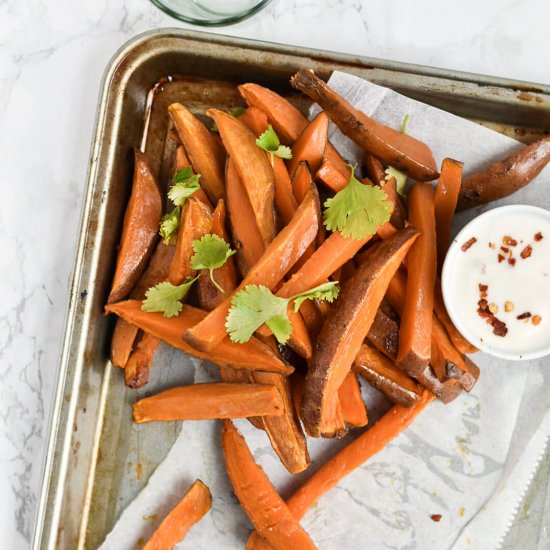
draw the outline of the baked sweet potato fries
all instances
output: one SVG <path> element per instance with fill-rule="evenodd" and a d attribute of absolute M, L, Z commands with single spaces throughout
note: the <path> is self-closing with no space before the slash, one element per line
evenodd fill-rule
<path fill-rule="evenodd" d="M 160 341 L 218 366 L 220 381 L 169 389 L 134 403 L 134 422 L 223 419 L 222 441 L 227 470 L 235 492 L 256 530 L 248 541 L 247 549 L 315 548 L 314 542 L 298 522 L 319 497 L 394 438 L 436 397 L 446 403 L 474 387 L 480 371 L 466 354 L 477 350 L 452 325 L 442 300 L 438 275 L 449 244 L 454 211 L 503 196 L 530 181 L 550 158 L 549 139 L 530 146 L 462 181 L 462 163 L 446 158 L 438 168 L 428 145 L 414 138 L 414 121 L 409 124 L 409 134 L 383 125 L 354 108 L 311 71 L 302 68 L 289 83 L 321 106 L 322 111 L 311 121 L 287 99 L 256 83 L 239 85 L 244 105 L 237 114 L 212 108 L 201 114 L 177 102 L 169 106 L 170 127 L 167 139 L 174 140 L 171 181 L 158 181 L 144 153 L 136 152 L 133 185 L 124 220 L 112 287 L 105 310 L 118 316 L 112 342 L 112 363 L 124 369 L 127 386 L 145 385 Z M 272 486 L 267 474 L 255 463 L 243 437 L 230 420 L 243 417 L 266 434 L 283 465 L 294 475 L 310 466 L 306 434 L 313 437 L 343 437 L 351 428 L 364 431 L 317 470 L 285 503 Z M 162 523 L 146 548 L 170 548 L 210 508 L 210 493 L 198 482 Z M 364 150 L 363 166 L 350 166 L 327 138 L 330 119 Z M 395 404 L 380 420 L 365 430 L 369 416 L 362 396 L 368 384 Z M 407 176 L 413 178 L 407 197 L 402 184 Z"/>

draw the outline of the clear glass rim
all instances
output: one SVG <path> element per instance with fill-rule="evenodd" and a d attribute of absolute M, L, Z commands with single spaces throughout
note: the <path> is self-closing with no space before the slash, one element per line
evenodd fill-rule
<path fill-rule="evenodd" d="M 253 7 L 247 10 L 242 11 L 233 15 L 225 16 L 214 16 L 210 19 L 202 19 L 195 17 L 184 15 L 176 11 L 171 7 L 164 4 L 163 0 L 151 0 L 152 3 L 164 12 L 170 16 L 185 22 L 197 25 L 211 27 L 228 25 L 236 23 L 245 19 L 255 14 L 272 1 L 270 0 L 261 0 Z"/>

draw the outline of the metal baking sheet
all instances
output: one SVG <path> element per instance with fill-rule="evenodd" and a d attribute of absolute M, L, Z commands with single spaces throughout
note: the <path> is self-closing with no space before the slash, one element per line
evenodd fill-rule
<path fill-rule="evenodd" d="M 111 365 L 107 357 L 113 320 L 103 315 L 103 306 L 109 290 L 124 211 L 131 184 L 133 147 L 143 147 L 154 161 L 156 170 L 165 175 L 165 140 L 168 123 L 165 106 L 174 101 L 184 102 L 200 115 L 206 107 L 228 108 L 241 103 L 235 85 L 252 80 L 279 91 L 304 107 L 303 98 L 291 93 L 287 80 L 299 67 L 310 67 L 325 79 L 335 69 L 349 72 L 528 142 L 548 132 L 550 125 L 550 87 L 301 48 L 276 45 L 202 33 L 165 29 L 140 35 L 121 48 L 113 58 L 104 75 L 91 154 L 87 190 L 83 207 L 80 240 L 75 264 L 65 335 L 60 364 L 33 549 L 96 549 L 115 523 L 124 506 L 139 492 L 176 437 L 177 425 L 165 422 L 149 431 L 146 425 L 137 430 L 131 424 L 131 404 L 136 400 L 136 392 L 125 387 L 122 373 Z M 167 370 L 155 375 L 154 385 L 158 387 L 169 386 L 174 358 L 167 345 L 160 350 Z"/>

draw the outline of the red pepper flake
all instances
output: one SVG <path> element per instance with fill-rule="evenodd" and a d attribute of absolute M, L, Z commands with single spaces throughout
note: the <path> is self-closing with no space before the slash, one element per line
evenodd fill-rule
<path fill-rule="evenodd" d="M 510 252 L 510 249 L 506 247 L 502 246 L 501 247 L 501 251 L 505 253 L 506 254 Z"/>
<path fill-rule="evenodd" d="M 507 324 L 493 316 L 491 322 L 492 327 L 493 325 L 493 333 L 497 336 L 503 337 L 507 335 L 508 330 L 506 325 Z"/>
<path fill-rule="evenodd" d="M 508 264 L 511 264 L 509 265 L 514 266 L 516 263 L 516 259 L 511 257 L 512 258 L 508 258 Z"/>
<path fill-rule="evenodd" d="M 531 256 L 533 250 L 531 245 L 527 245 L 522 251 L 520 254 L 520 256 L 524 259 L 525 259 Z"/>
<path fill-rule="evenodd" d="M 493 333 L 498 336 L 505 337 L 508 331 L 506 324 L 495 316 L 495 314 L 498 310 L 495 304 L 489 304 L 486 298 L 487 296 L 488 285 L 479 284 L 480 295 L 480 299 L 478 302 L 477 314 L 493 327 Z"/>
<path fill-rule="evenodd" d="M 529 312 L 525 312 L 517 316 L 517 320 L 523 320 L 531 317 L 531 313 Z"/>
<path fill-rule="evenodd" d="M 537 242 L 543 239 L 543 234 L 541 232 L 537 232 L 534 237 L 534 240 Z"/>
<path fill-rule="evenodd" d="M 433 514 L 429 517 L 435 522 L 439 522 L 441 520 L 442 516 L 441 514 Z"/>
<path fill-rule="evenodd" d="M 500 263 L 505 260 L 505 256 L 501 255 L 503 254 L 498 254 L 498 263 Z"/>
<path fill-rule="evenodd" d="M 465 252 L 478 241 L 476 237 L 473 237 L 467 241 L 461 246 L 461 250 L 464 252 Z"/>
<path fill-rule="evenodd" d="M 510 236 L 504 236 L 503 239 L 503 244 L 507 246 L 511 246 L 514 247 L 518 245 L 517 240 L 514 239 Z"/>
<path fill-rule="evenodd" d="M 491 249 L 496 249 L 496 244 L 491 242 L 488 243 L 488 244 Z"/>

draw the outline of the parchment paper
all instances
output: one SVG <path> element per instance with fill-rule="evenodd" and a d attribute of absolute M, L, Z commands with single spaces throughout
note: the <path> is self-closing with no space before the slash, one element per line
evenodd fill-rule
<path fill-rule="evenodd" d="M 321 549 L 345 548 L 350 549 L 494 549 L 500 545 L 550 436 L 550 359 L 525 362 L 506 362 L 480 353 L 473 356 L 482 373 L 474 390 L 446 406 L 438 402 L 430 405 L 408 429 L 371 460 L 347 477 L 308 513 L 302 523 Z M 128 506 L 101 548 L 105 550 L 136 549 L 138 538 L 146 538 L 197 477 L 209 486 L 214 496 L 213 509 L 176 548 L 242 549 L 251 526 L 235 499 L 224 469 L 220 443 L 220 424 L 213 422 L 183 422 L 179 438 L 138 497 Z M 439 165 L 445 155 L 464 161 L 467 174 L 519 147 L 515 141 L 486 128 L 349 75 L 335 72 L 328 83 L 356 106 L 383 123 L 399 129 L 404 116 L 409 114 L 408 132 L 429 144 Z M 286 473 L 273 452 L 264 433 L 252 428 L 246 421 L 236 421 L 259 463 L 263 466 L 284 498 L 325 460 L 346 442 L 308 440 L 313 462 L 309 472 L 293 477 Z M 547 168 L 529 187 L 487 208 L 510 203 L 534 204 L 550 210 L 550 172 Z M 334 127 L 330 128 L 331 140 L 348 160 L 360 161 L 359 149 Z M 212 380 L 216 372 L 181 354 L 181 371 L 195 370 L 195 381 Z M 375 390 L 364 388 L 371 422 L 389 406 Z M 456 230 L 485 208 L 478 208 L 458 215 Z M 437 524 L 430 517 L 434 513 L 442 516 Z M 142 519 L 157 514 L 157 522 Z"/>

